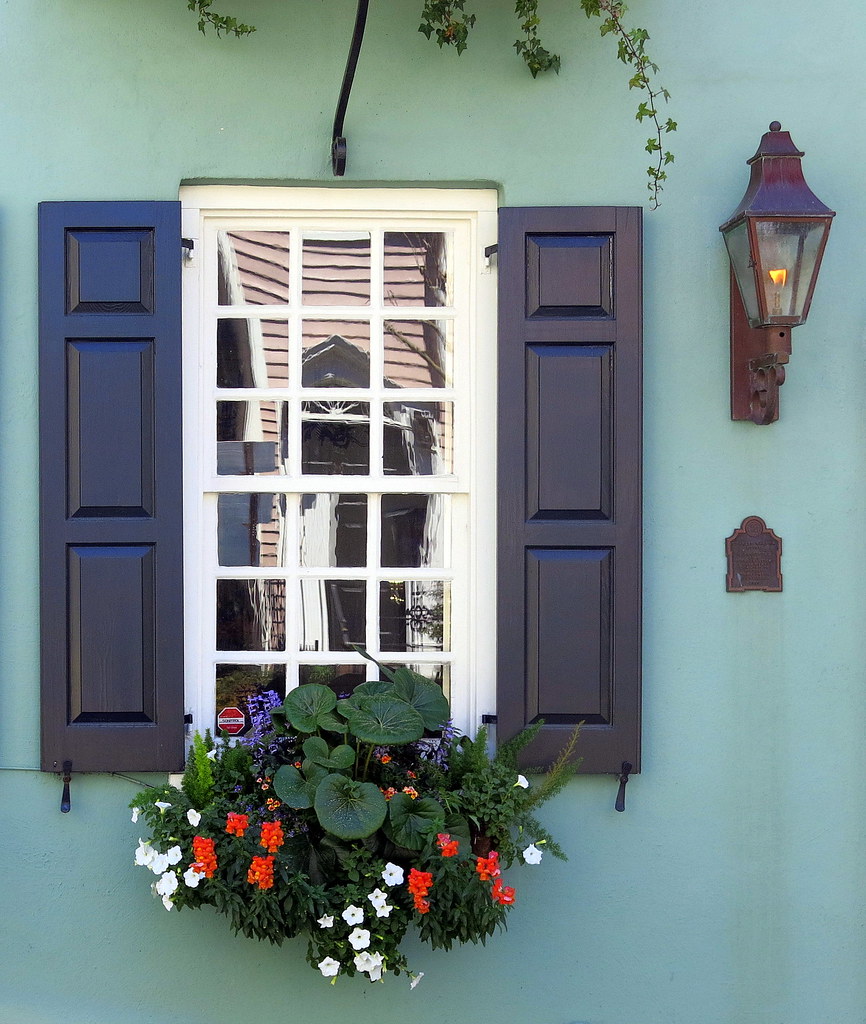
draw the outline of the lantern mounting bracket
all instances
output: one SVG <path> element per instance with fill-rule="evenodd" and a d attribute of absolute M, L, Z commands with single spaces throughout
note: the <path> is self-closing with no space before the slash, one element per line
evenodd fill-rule
<path fill-rule="evenodd" d="M 369 0 L 358 0 L 355 23 L 340 93 L 333 122 L 331 151 L 332 169 L 334 176 L 342 177 L 345 173 L 347 154 L 347 143 L 343 133 L 346 112 L 364 36 L 369 4 Z"/>

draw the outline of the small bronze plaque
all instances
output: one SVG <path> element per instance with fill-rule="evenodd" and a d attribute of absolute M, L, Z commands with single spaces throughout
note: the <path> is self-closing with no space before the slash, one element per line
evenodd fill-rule
<path fill-rule="evenodd" d="M 777 592 L 782 591 L 781 557 L 782 541 L 765 523 L 760 517 L 752 516 L 744 519 L 740 527 L 725 541 L 727 561 L 727 592 L 738 592 L 754 590 Z"/>

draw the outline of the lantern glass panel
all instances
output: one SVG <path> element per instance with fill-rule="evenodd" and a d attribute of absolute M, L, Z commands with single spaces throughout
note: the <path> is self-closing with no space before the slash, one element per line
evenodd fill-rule
<path fill-rule="evenodd" d="M 729 257 L 747 316 L 752 323 L 759 319 L 758 301 L 754 273 L 754 266 L 750 250 L 748 232 L 746 221 L 743 220 L 725 232 L 723 236 L 727 247 Z"/>
<path fill-rule="evenodd" d="M 767 220 L 756 219 L 755 226 L 758 250 L 759 276 L 766 322 L 772 323 L 777 318 L 792 318 L 799 323 L 802 319 L 816 271 L 826 224 L 824 220 Z"/>

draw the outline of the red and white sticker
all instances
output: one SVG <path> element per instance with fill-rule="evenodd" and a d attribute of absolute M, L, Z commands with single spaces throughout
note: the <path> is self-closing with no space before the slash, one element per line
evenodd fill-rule
<path fill-rule="evenodd" d="M 217 726 L 219 730 L 224 731 L 230 735 L 236 735 L 243 731 L 246 725 L 246 718 L 243 712 L 237 707 L 232 706 L 224 708 L 220 711 L 217 717 Z"/>

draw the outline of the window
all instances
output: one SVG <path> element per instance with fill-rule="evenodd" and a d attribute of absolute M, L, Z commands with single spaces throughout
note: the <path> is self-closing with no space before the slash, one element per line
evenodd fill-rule
<path fill-rule="evenodd" d="M 282 693 L 301 682 L 322 682 L 343 693 L 379 671 L 357 652 L 358 646 L 388 665 L 406 665 L 441 682 L 463 728 L 473 728 L 494 706 L 494 629 L 495 409 L 494 286 L 482 252 L 495 238 L 496 195 L 491 192 L 184 188 L 184 234 L 197 240 L 185 272 L 185 558 L 187 699 L 197 728 L 213 728 L 222 709 L 246 709 L 246 697 L 267 688 Z"/>

